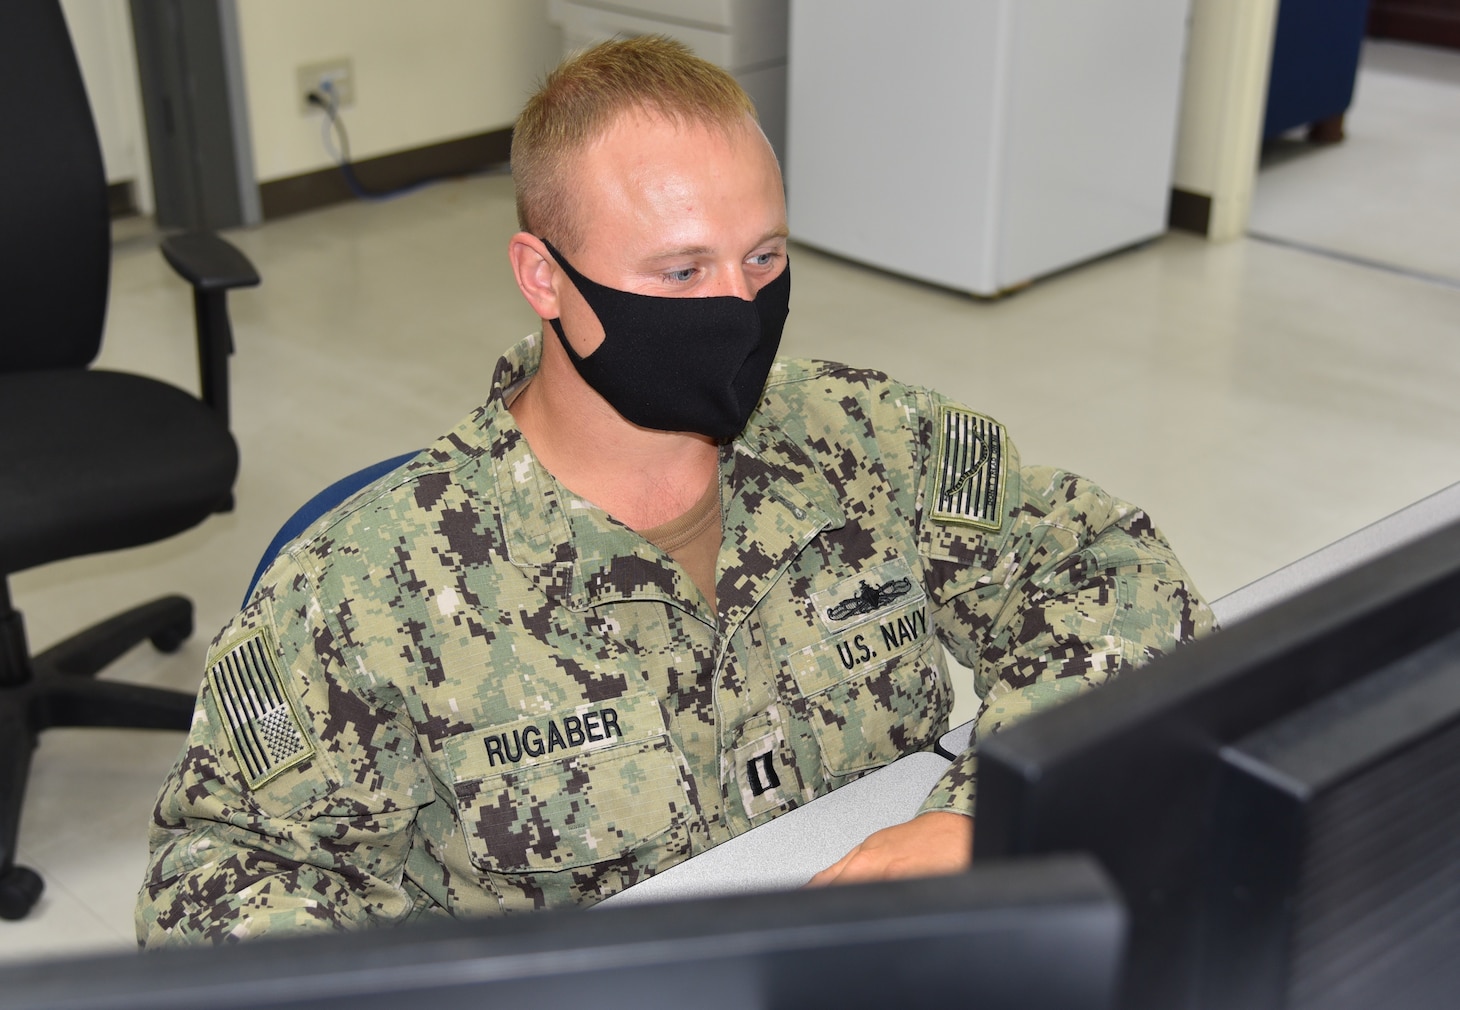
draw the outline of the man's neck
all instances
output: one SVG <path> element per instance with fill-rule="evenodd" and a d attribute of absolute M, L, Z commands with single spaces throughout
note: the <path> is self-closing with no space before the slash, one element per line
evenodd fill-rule
<path fill-rule="evenodd" d="M 622 418 L 574 374 L 566 375 L 546 362 L 508 407 L 539 463 L 573 493 L 599 507 L 632 529 L 644 529 L 662 524 L 687 512 L 699 499 L 718 471 L 718 448 L 712 439 L 697 434 L 654 431 L 636 426 Z"/>

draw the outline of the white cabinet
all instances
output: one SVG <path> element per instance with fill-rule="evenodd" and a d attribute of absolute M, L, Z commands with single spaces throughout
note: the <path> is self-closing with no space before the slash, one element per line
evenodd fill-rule
<path fill-rule="evenodd" d="M 994 296 L 1046 274 L 1158 235 L 1165 230 L 1187 27 L 1186 0 L 823 0 L 795 0 L 791 7 L 787 175 L 792 238 L 864 263 L 977 295 Z"/>

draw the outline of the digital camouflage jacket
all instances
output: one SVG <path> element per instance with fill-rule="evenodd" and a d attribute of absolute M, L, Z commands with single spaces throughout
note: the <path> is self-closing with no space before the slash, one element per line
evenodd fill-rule
<path fill-rule="evenodd" d="M 242 611 L 213 642 L 189 740 L 159 795 L 136 922 L 143 944 L 234 940 L 278 930 L 347 927 L 426 916 L 507 913 L 598 900 L 911 752 L 928 749 L 946 729 L 952 694 L 940 641 L 973 675 L 983 704 L 976 739 L 1209 630 L 1213 618 L 1147 515 L 1070 473 L 1022 465 L 997 422 L 876 372 L 815 361 L 779 361 L 747 430 L 720 451 L 724 539 L 718 560 L 716 613 L 679 566 L 635 533 L 559 485 L 535 460 L 503 400 L 536 370 L 540 345 L 534 336 L 500 361 L 489 401 L 407 464 L 336 508 L 278 554 Z M 973 813 L 973 749 L 952 764 L 922 809 Z"/>

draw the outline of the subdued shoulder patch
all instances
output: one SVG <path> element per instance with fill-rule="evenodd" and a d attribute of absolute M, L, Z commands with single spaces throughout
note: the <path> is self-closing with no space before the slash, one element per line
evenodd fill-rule
<path fill-rule="evenodd" d="M 251 790 L 256 790 L 283 771 L 308 759 L 316 749 L 302 722 L 299 703 L 279 673 L 275 650 L 267 630 L 259 629 L 236 644 L 209 667 L 206 675 L 236 758 Z"/>
<path fill-rule="evenodd" d="M 941 405 L 938 416 L 938 440 L 931 519 L 941 522 L 968 525 L 996 531 L 1002 526 L 1004 482 L 1004 428 L 992 419 L 964 408 Z"/>

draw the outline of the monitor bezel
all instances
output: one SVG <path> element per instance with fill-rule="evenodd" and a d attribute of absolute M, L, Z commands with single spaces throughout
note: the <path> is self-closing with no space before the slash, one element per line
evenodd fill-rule
<path fill-rule="evenodd" d="M 1202 932 L 1203 862 L 1218 791 L 1220 748 L 1430 644 L 1460 626 L 1460 522 L 1455 522 L 1126 675 L 1112 683 L 980 743 L 979 790 L 976 811 L 975 863 L 1061 851 L 1092 852 L 1120 887 L 1132 916 L 1127 1005 L 1139 1007 L 1190 1006 Z"/>
<path fill-rule="evenodd" d="M 1058 857 L 1017 862 L 947 877 L 591 909 L 572 908 L 499 918 L 428 922 L 342 934 L 264 938 L 217 947 L 0 966 L 0 989 L 6 1008 L 96 1010 L 334 1007 L 367 1010 L 450 1000 L 493 1006 L 632 1008 L 880 1007 L 966 1001 L 975 994 L 982 1010 L 1112 1006 L 1123 952 L 1125 916 L 1112 884 L 1088 857 Z"/>

